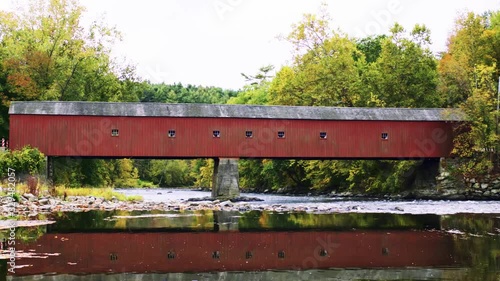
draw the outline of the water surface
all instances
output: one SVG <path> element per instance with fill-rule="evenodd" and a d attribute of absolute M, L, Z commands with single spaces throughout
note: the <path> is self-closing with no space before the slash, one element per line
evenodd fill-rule
<path fill-rule="evenodd" d="M 311 206 L 345 206 L 345 212 L 326 214 L 311 212 L 297 212 L 293 213 L 261 211 L 239 212 L 209 211 L 180 211 L 176 212 L 154 211 L 95 211 L 75 213 L 58 213 L 46 218 L 57 221 L 52 225 L 16 229 L 18 259 L 16 263 L 16 274 L 7 276 L 6 280 L 247 280 L 475 280 L 500 281 L 500 211 L 497 202 L 353 201 L 316 197 L 292 197 L 254 194 L 266 200 L 255 204 L 299 204 Z M 205 192 L 185 191 L 167 192 L 146 190 L 139 192 L 147 200 L 178 200 L 186 197 L 207 196 Z M 5 263 L 0 272 L 5 277 Z M 412 213 L 413 208 L 421 211 Z M 436 212 L 430 212 L 434 205 Z"/>

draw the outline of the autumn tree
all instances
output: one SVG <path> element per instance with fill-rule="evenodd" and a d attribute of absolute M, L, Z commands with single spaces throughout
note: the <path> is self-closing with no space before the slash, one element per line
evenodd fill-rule
<path fill-rule="evenodd" d="M 456 129 L 458 134 L 454 141 L 454 154 L 460 157 L 458 160 L 458 164 L 455 168 L 455 172 L 466 181 L 466 185 L 473 178 L 480 179 L 490 173 L 495 165 L 498 165 L 497 152 L 499 144 L 498 129 L 498 112 L 495 110 L 497 103 L 496 97 L 497 93 L 497 85 L 496 81 L 492 79 L 492 75 L 495 71 L 495 66 L 479 66 L 477 70 L 477 83 L 471 94 L 461 106 L 462 109 L 466 115 L 466 122 Z"/>
<path fill-rule="evenodd" d="M 443 98 L 445 106 L 460 106 L 466 114 L 468 122 L 459 128 L 458 135 L 455 139 L 455 148 L 454 153 L 461 157 L 457 169 L 458 174 L 467 180 L 476 177 L 480 178 L 491 172 L 494 167 L 498 167 L 498 125 L 497 96 L 499 68 L 498 64 L 500 44 L 500 17 L 499 12 L 491 12 L 481 15 L 477 15 L 473 13 L 468 13 L 460 16 L 455 23 L 455 28 L 448 41 L 448 49 L 443 55 L 438 67 L 439 75 L 439 85 L 438 92 Z"/>
<path fill-rule="evenodd" d="M 81 25 L 82 16 L 85 10 L 76 0 L 31 0 L 26 8 L 20 8 L 15 12 L 0 12 L 0 39 L 2 47 L 0 53 L 0 90 L 2 94 L 2 103 L 0 107 L 1 123 L 4 124 L 2 133 L 6 134 L 7 112 L 10 101 L 17 100 L 58 100 L 63 101 L 78 100 L 101 101 L 137 101 L 139 92 L 135 90 L 129 82 L 137 80 L 133 69 L 127 66 L 123 67 L 115 64 L 110 56 L 111 46 L 120 36 L 116 29 L 108 27 L 97 21 L 86 27 Z"/>
<path fill-rule="evenodd" d="M 491 66 L 495 65 L 495 70 L 491 73 L 492 77 L 498 77 L 499 71 L 498 59 L 500 59 L 500 16 L 498 12 L 482 15 L 477 15 L 471 12 L 460 16 L 456 21 L 454 30 L 448 41 L 447 51 L 443 54 L 438 66 L 439 78 L 439 84 L 438 91 L 444 102 L 443 106 L 456 106 L 466 101 L 477 87 L 479 82 L 479 75 L 478 71 L 485 66 Z"/>

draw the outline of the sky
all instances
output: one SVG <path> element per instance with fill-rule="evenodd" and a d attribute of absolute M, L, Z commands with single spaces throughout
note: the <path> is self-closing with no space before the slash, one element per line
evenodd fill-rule
<path fill-rule="evenodd" d="M 247 83 L 240 73 L 256 74 L 261 66 L 274 65 L 277 71 L 282 66 L 290 63 L 292 57 L 290 44 L 277 37 L 290 33 L 292 24 L 300 21 L 304 13 L 317 13 L 322 0 L 140 0 L 79 0 L 87 10 L 83 23 L 89 23 L 94 20 L 101 20 L 121 31 L 124 39 L 113 47 L 113 54 L 118 61 L 135 65 L 139 76 L 154 83 L 177 83 L 220 87 L 228 89 L 240 89 Z M 333 20 L 332 26 L 353 37 L 363 37 L 376 34 L 387 34 L 390 27 L 397 21 L 407 30 L 411 30 L 415 24 L 425 24 L 431 31 L 432 51 L 436 53 L 446 50 L 446 43 L 458 15 L 469 11 L 480 13 L 490 10 L 500 10 L 500 0 L 331 0 L 326 2 Z M 0 9 L 11 9 L 14 4 L 9 0 L 0 0 Z M 21 4 L 26 0 L 16 0 Z"/>

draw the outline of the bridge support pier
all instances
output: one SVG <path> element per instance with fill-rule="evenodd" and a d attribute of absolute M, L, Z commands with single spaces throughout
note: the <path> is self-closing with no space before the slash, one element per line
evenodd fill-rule
<path fill-rule="evenodd" d="M 435 188 L 437 183 L 436 178 L 439 175 L 441 160 L 440 158 L 432 158 L 428 159 L 424 159 L 421 165 L 414 173 L 414 179 L 412 189 L 430 189 Z"/>
<path fill-rule="evenodd" d="M 214 158 L 214 169 L 212 183 L 212 198 L 223 199 L 230 199 L 235 198 L 240 196 L 239 185 L 238 158 Z"/>
<path fill-rule="evenodd" d="M 46 181 L 49 186 L 53 186 L 54 180 L 53 182 L 54 170 L 54 164 L 53 157 L 49 156 L 46 156 Z"/>

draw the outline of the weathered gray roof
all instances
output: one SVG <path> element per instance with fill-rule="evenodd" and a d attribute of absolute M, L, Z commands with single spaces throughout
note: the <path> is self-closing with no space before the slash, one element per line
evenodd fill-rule
<path fill-rule="evenodd" d="M 203 117 L 230 118 L 297 119 L 320 120 L 382 120 L 405 121 L 460 121 L 464 119 L 462 113 L 456 109 L 419 109 L 397 108 L 368 108 L 334 107 L 280 106 L 242 105 L 183 104 L 147 103 L 76 102 L 45 102 L 12 102 L 10 107 L 9 114 L 39 115 L 73 115 L 96 116 L 136 116 L 143 117 L 147 116 L 168 117 Z"/>

